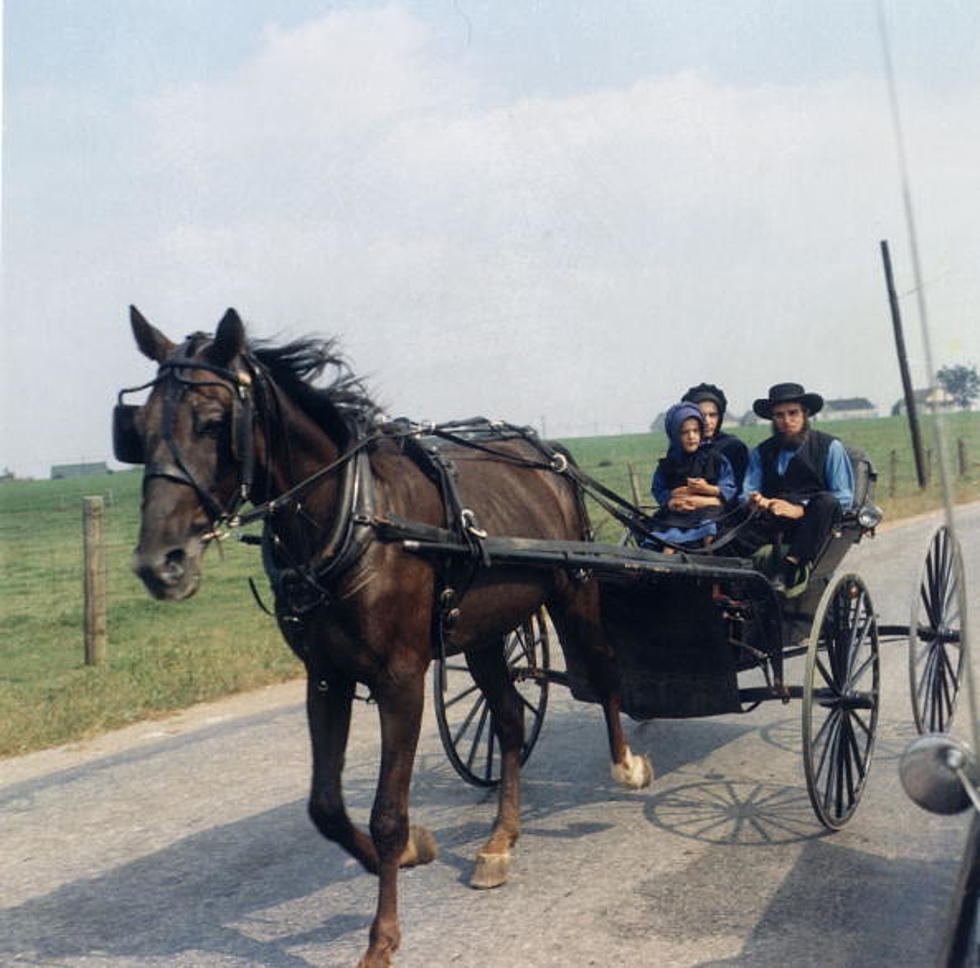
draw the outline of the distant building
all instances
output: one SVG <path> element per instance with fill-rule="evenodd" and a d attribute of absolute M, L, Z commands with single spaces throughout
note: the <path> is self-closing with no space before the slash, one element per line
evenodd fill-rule
<path fill-rule="evenodd" d="M 763 421 L 756 415 L 754 411 L 750 409 L 742 417 L 737 420 L 738 426 L 747 427 L 756 426 Z"/>
<path fill-rule="evenodd" d="M 88 476 L 95 476 L 111 473 L 104 461 L 98 462 L 52 465 L 50 475 L 52 480 Z"/>
<path fill-rule="evenodd" d="M 938 409 L 943 411 L 955 409 L 955 399 L 941 387 L 913 390 L 913 395 L 917 410 L 928 411 L 934 406 Z M 897 400 L 891 409 L 891 416 L 904 416 L 906 412 L 906 403 L 904 396 Z"/>
<path fill-rule="evenodd" d="M 649 428 L 651 432 L 665 432 L 665 422 L 666 412 L 660 412 L 651 423 Z"/>
<path fill-rule="evenodd" d="M 877 411 L 873 404 L 865 398 L 858 397 L 826 400 L 822 409 L 819 414 L 815 415 L 815 419 L 829 420 L 834 419 L 864 419 L 877 417 Z"/>

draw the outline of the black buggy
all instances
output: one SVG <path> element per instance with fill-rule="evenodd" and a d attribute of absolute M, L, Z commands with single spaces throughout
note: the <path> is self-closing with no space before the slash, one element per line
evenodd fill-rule
<path fill-rule="evenodd" d="M 626 540 L 619 544 L 478 536 L 479 551 L 486 563 L 559 567 L 596 576 L 601 584 L 603 627 L 619 663 L 623 711 L 635 719 L 682 718 L 749 712 L 763 702 L 802 699 L 803 760 L 809 797 L 816 815 L 827 828 L 838 829 L 852 817 L 864 789 L 874 745 L 879 708 L 880 641 L 892 637 L 908 638 L 911 697 L 918 731 L 943 731 L 951 720 L 958 695 L 962 664 L 956 596 L 963 572 L 959 552 L 945 527 L 933 534 L 914 596 L 909 625 L 879 625 L 868 587 L 860 576 L 841 567 L 850 548 L 872 534 L 882 515 L 874 503 L 875 470 L 863 452 L 848 447 L 856 481 L 854 505 L 827 539 L 803 592 L 793 599 L 778 594 L 769 578 L 782 550 L 777 544 L 748 559 L 707 552 L 665 554 L 636 546 L 648 529 L 646 513 L 572 467 L 582 487 L 627 526 Z M 476 786 L 494 786 L 499 778 L 499 758 L 491 715 L 461 656 L 435 661 L 433 674 L 436 716 L 445 752 L 459 776 Z M 541 732 L 551 683 L 566 685 L 577 699 L 595 701 L 582 671 L 552 669 L 548 618 L 542 610 L 507 636 L 506 653 L 513 681 L 523 697 L 527 713 L 523 761 L 529 757 Z M 401 536 L 407 550 L 423 555 L 473 555 L 474 538 L 428 532 Z M 529 430 L 480 422 L 452 428 L 453 441 L 478 441 L 481 448 L 501 434 Z M 786 659 L 807 656 L 802 684 L 787 683 L 784 672 Z"/>

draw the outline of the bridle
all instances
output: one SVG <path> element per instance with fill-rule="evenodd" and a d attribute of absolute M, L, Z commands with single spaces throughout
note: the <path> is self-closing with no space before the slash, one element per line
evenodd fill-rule
<path fill-rule="evenodd" d="M 113 417 L 113 441 L 115 458 L 123 463 L 145 464 L 144 483 L 156 476 L 192 487 L 209 515 L 213 535 L 222 525 L 235 525 L 238 508 L 251 497 L 255 468 L 254 425 L 255 415 L 255 386 L 259 368 L 245 355 L 241 356 L 247 369 L 236 371 L 187 356 L 194 337 L 181 347 L 176 356 L 161 363 L 156 378 L 144 384 L 119 391 Z M 239 484 L 228 502 L 224 505 L 195 476 L 173 434 L 178 404 L 186 392 L 204 387 L 219 387 L 232 395 L 231 452 L 238 465 Z M 170 460 L 147 461 L 144 442 L 135 424 L 142 406 L 123 403 L 125 395 L 161 385 L 164 389 L 163 414 L 160 437 L 170 451 Z M 219 378 L 215 380 L 192 379 L 184 375 L 185 370 L 203 370 Z"/>

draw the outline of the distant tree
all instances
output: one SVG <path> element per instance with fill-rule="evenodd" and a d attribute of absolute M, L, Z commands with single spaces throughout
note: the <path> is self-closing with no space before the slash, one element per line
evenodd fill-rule
<path fill-rule="evenodd" d="M 980 376 L 977 371 L 976 365 L 967 366 L 962 364 L 944 366 L 937 371 L 937 379 L 942 388 L 950 395 L 958 406 L 965 409 L 970 408 L 972 404 L 980 395 Z"/>

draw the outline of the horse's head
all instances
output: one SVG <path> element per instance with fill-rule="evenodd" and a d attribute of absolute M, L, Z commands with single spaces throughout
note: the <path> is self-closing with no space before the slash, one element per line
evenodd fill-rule
<path fill-rule="evenodd" d="M 252 383 L 254 371 L 247 357 L 244 327 L 236 311 L 228 309 L 213 337 L 197 333 L 177 347 L 131 306 L 131 326 L 140 351 L 160 365 L 147 402 L 138 408 L 120 403 L 114 413 L 114 441 L 116 457 L 124 462 L 145 464 L 141 526 L 132 566 L 151 594 L 158 599 L 176 601 L 191 596 L 199 586 L 201 557 L 217 526 L 232 515 L 247 495 L 254 463 Z"/>

